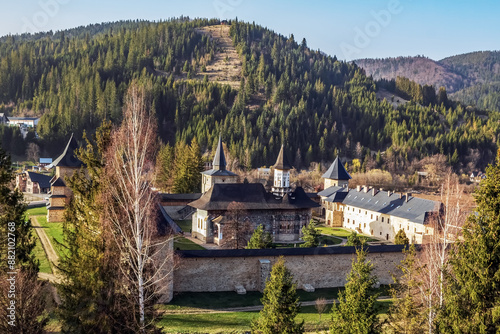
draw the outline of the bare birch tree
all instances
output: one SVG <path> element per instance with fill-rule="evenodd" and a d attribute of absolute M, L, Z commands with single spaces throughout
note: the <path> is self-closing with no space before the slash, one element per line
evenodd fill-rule
<path fill-rule="evenodd" d="M 426 244 L 422 246 L 422 250 L 419 257 L 423 266 L 420 289 L 423 303 L 426 310 L 427 328 L 428 333 L 433 333 L 435 320 L 438 310 L 442 308 L 444 303 L 444 279 L 446 267 L 448 261 L 449 253 L 454 247 L 453 243 L 461 234 L 461 228 L 468 214 L 466 201 L 463 195 L 463 188 L 459 183 L 456 176 L 448 174 L 441 188 L 441 200 L 444 206 L 439 210 L 439 214 L 432 217 L 430 226 L 434 230 L 432 235 Z"/>
<path fill-rule="evenodd" d="M 107 157 L 106 176 L 108 202 L 106 206 L 106 217 L 109 221 L 122 257 L 121 268 L 126 279 L 126 286 L 133 302 L 133 309 L 137 327 L 136 332 L 145 333 L 153 328 L 152 313 L 152 306 L 157 296 L 158 285 L 164 281 L 171 269 L 172 255 L 168 248 L 171 244 L 169 238 L 157 238 L 158 199 L 156 194 L 151 188 L 154 177 L 154 165 L 156 150 L 156 121 L 151 111 L 150 97 L 146 88 L 132 84 L 127 93 L 123 115 L 124 119 L 121 127 L 113 133 Z"/>

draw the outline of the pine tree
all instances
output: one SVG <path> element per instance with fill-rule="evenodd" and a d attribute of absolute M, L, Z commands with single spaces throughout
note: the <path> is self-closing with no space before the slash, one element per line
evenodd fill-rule
<path fill-rule="evenodd" d="M 304 243 L 299 246 L 302 247 L 316 247 L 319 245 L 319 241 L 320 233 L 318 229 L 317 230 L 316 225 L 312 219 L 308 225 L 303 227 L 302 230 Z"/>
<path fill-rule="evenodd" d="M 259 313 L 259 317 L 251 323 L 252 333 L 273 334 L 287 334 L 304 333 L 304 320 L 300 323 L 295 323 L 295 318 L 300 310 L 300 306 L 299 299 L 296 292 L 296 285 L 293 281 L 293 276 L 289 270 L 285 265 L 285 260 L 281 256 L 272 268 L 270 277 L 266 284 L 262 300 L 263 308 Z"/>
<path fill-rule="evenodd" d="M 497 333 L 500 326 L 500 296 L 498 292 L 500 284 L 500 250 L 499 246 L 500 224 L 500 148 L 497 153 L 495 164 L 489 166 L 486 170 L 487 178 L 482 181 L 475 194 L 475 198 L 477 205 L 475 212 L 469 216 L 463 230 L 463 241 L 458 243 L 456 251 L 451 253 L 450 262 L 451 272 L 449 276 L 446 294 L 446 302 L 443 312 L 438 315 L 438 327 L 440 332 L 449 333 Z"/>
<path fill-rule="evenodd" d="M 367 251 L 361 248 L 356 251 L 357 259 L 353 259 L 351 272 L 348 274 L 344 292 L 340 292 L 338 297 L 339 303 L 334 305 L 332 308 L 333 315 L 330 329 L 330 333 L 357 334 L 378 333 L 378 321 L 376 311 L 374 307 L 378 294 L 373 292 L 373 287 L 377 279 L 372 273 L 373 269 L 373 265 L 370 261 L 366 262 Z"/>
<path fill-rule="evenodd" d="M 406 235 L 406 234 L 403 229 L 400 229 L 397 233 L 395 237 L 394 242 L 397 245 L 405 245 L 409 244 L 409 240 Z"/>
<path fill-rule="evenodd" d="M 87 148 L 81 148 L 77 154 L 78 158 L 85 163 L 87 172 L 79 171 L 74 174 L 66 181 L 74 194 L 65 214 L 65 223 L 63 231 L 64 238 L 68 248 L 64 256 L 60 258 L 59 268 L 65 280 L 57 287 L 62 303 L 57 310 L 62 321 L 62 333 L 108 333 L 113 332 L 132 333 L 127 330 L 127 318 L 123 310 L 124 296 L 119 295 L 120 287 L 120 270 L 118 266 L 119 253 L 114 244 L 114 238 L 102 224 L 103 204 L 101 200 L 102 192 L 103 169 L 105 164 L 103 155 L 109 144 L 111 129 L 111 122 L 105 122 L 97 131 L 93 145 L 87 138 Z"/>
<path fill-rule="evenodd" d="M 32 251 L 35 246 L 31 221 L 26 219 L 26 207 L 24 203 L 22 193 L 17 190 L 12 190 L 13 186 L 14 172 L 12 168 L 10 156 L 0 147 L 0 231 L 1 235 L 0 254 L 0 262 L 3 266 L 0 270 L 0 316 L 2 320 L 0 324 L 0 333 L 17 333 L 40 334 L 44 332 L 44 327 L 48 320 L 48 315 L 44 312 L 46 299 L 42 297 L 44 283 L 38 281 L 39 264 Z M 8 309 L 15 300 L 15 319 L 9 318 L 10 313 Z M 16 288 L 14 300 L 10 297 L 12 293 L 10 284 L 14 278 Z M 11 255 L 14 249 L 15 254 Z M 15 275 L 11 274 L 16 271 Z"/>
<path fill-rule="evenodd" d="M 391 295 L 394 301 L 390 309 L 387 322 L 389 327 L 396 333 L 418 334 L 424 332 L 426 319 L 425 315 L 426 311 L 420 297 L 422 284 L 420 278 L 422 268 L 418 263 L 415 246 L 411 245 L 409 249 L 404 251 L 405 257 L 398 268 L 401 272 L 401 277 L 394 277 L 395 285 L 391 287 Z"/>
<path fill-rule="evenodd" d="M 249 249 L 263 249 L 270 248 L 272 244 L 272 237 L 270 233 L 265 231 L 263 225 L 259 225 L 255 230 L 252 235 L 246 247 L 244 248 Z"/>

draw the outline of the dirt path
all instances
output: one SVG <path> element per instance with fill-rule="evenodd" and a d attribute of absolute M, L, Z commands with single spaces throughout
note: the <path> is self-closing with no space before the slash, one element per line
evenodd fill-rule
<path fill-rule="evenodd" d="M 208 35 L 217 42 L 219 50 L 214 56 L 214 58 L 210 63 L 206 65 L 206 72 L 199 72 L 196 78 L 202 80 L 206 74 L 209 80 L 218 82 L 222 84 L 229 84 L 233 89 L 238 89 L 240 85 L 241 75 L 241 70 L 242 62 L 237 52 L 229 35 L 230 26 L 220 25 L 216 25 L 212 26 L 208 26 L 195 30 L 203 35 Z"/>
<path fill-rule="evenodd" d="M 59 258 L 50 240 L 45 231 L 38 221 L 37 216 L 31 216 L 34 228 L 41 242 L 43 248 L 51 265 L 51 267 L 53 274 L 43 273 L 39 273 L 39 278 L 46 279 L 52 282 L 58 283 L 61 280 L 58 276 L 56 265 L 57 266 L 59 262 Z"/>
<path fill-rule="evenodd" d="M 242 312 L 246 312 L 259 311 L 263 308 L 262 304 L 257 306 L 237 307 L 233 308 L 215 309 L 204 309 L 196 308 L 180 310 L 163 310 L 159 312 L 164 315 L 173 314 L 204 314 L 221 313 Z M 301 306 L 314 306 L 317 301 L 305 301 L 301 302 Z M 338 303 L 338 299 L 327 299 L 326 302 L 328 304 Z M 385 296 L 381 296 L 376 300 L 386 300 L 391 297 Z"/>

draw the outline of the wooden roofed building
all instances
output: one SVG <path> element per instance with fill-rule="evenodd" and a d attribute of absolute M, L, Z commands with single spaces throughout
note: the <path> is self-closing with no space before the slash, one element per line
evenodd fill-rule
<path fill-rule="evenodd" d="M 49 168 L 55 167 L 55 176 L 50 180 L 51 188 L 49 198 L 47 218 L 47 222 L 54 222 L 63 221 L 64 217 L 65 206 L 69 203 L 72 193 L 66 183 L 66 178 L 72 176 L 76 170 L 80 169 L 84 164 L 76 157 L 75 152 L 78 148 L 78 145 L 72 134 L 62 154 L 56 159 L 52 163 Z"/>

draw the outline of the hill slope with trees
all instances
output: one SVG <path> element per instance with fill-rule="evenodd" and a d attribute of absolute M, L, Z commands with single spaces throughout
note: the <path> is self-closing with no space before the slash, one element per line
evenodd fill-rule
<path fill-rule="evenodd" d="M 361 67 L 376 80 L 385 79 L 390 80 L 399 77 L 404 77 L 423 85 L 427 84 L 438 88 L 444 86 L 451 97 L 467 105 L 474 105 L 481 109 L 500 111 L 500 51 L 479 51 L 445 58 L 437 61 L 422 56 L 412 57 L 403 57 L 379 59 L 363 59 L 355 60 L 356 64 Z"/>
<path fill-rule="evenodd" d="M 203 27 L 220 24 L 218 20 L 182 18 L 163 22 L 131 21 L 77 28 L 71 30 L 34 36 L 8 36 L 0 39 L 0 111 L 12 115 L 28 114 L 42 116 L 38 128 L 39 139 L 31 138 L 48 155 L 57 155 L 71 133 L 81 139 L 84 130 L 92 134 L 105 118 L 117 124 L 121 122 L 123 97 L 131 81 L 146 82 L 151 86 L 154 107 L 161 139 L 173 147 L 176 142 L 189 144 L 195 137 L 202 151 L 209 152 L 214 148 L 220 132 L 229 149 L 229 155 L 242 167 L 248 168 L 273 164 L 282 143 L 286 144 L 286 153 L 297 168 L 307 167 L 311 162 L 332 161 L 335 155 L 358 159 L 362 169 L 383 167 L 391 171 L 401 170 L 426 156 L 441 154 L 457 168 L 484 166 L 493 159 L 500 136 L 499 113 L 481 111 L 449 100 L 444 90 L 433 95 L 429 87 L 403 80 L 393 87 L 406 94 L 410 102 L 395 109 L 389 102 L 377 100 L 376 91 L 384 83 L 377 83 L 356 65 L 308 48 L 306 40 L 296 42 L 293 35 L 286 37 L 254 23 L 230 21 L 229 36 L 242 62 L 239 89 L 208 80 L 208 76 L 202 76 L 221 49 L 216 39 L 198 32 Z M 3 138 L 3 146 L 13 145 L 9 138 Z"/>

